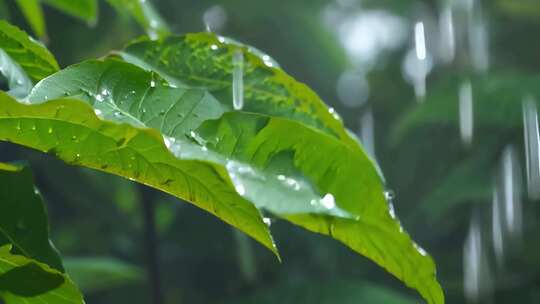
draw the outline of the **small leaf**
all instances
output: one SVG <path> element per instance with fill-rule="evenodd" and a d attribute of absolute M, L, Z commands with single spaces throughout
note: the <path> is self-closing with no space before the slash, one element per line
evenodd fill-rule
<path fill-rule="evenodd" d="M 103 257 L 82 258 L 80 257 L 69 257 L 64 259 L 64 263 L 66 267 L 67 272 L 80 289 L 85 293 L 89 293 L 112 289 L 121 286 L 136 283 L 143 281 L 143 271 L 137 267 L 116 259 Z"/>
<path fill-rule="evenodd" d="M 12 60 L 19 64 L 34 81 L 38 81 L 50 75 L 58 70 L 58 65 L 52 54 L 40 43 L 34 40 L 25 33 L 14 26 L 0 19 L 0 49 L 2 49 L 10 56 Z"/>
<path fill-rule="evenodd" d="M 42 198 L 33 183 L 33 178 L 32 173 L 29 167 L 19 167 L 7 164 L 0 164 L 0 235 L 9 242 L 13 244 L 15 249 L 26 257 L 45 263 L 58 270 L 63 271 L 63 267 L 59 254 L 49 239 L 49 229 L 47 215 Z"/>
<path fill-rule="evenodd" d="M 97 0 L 41 0 L 50 5 L 63 12 L 82 19 L 87 22 L 92 23 L 96 22 L 97 16 Z"/>
<path fill-rule="evenodd" d="M 0 70 L 1 74 L 5 76 L 7 80 L 9 89 L 8 94 L 16 98 L 20 98 L 21 99 L 27 96 L 30 92 L 33 86 L 32 82 L 27 75 L 20 65 L 13 61 L 11 57 L 2 49 L 0 49 Z"/>
<path fill-rule="evenodd" d="M 31 304 L 56 303 L 60 304 L 64 303 L 68 304 L 83 304 L 84 301 L 78 289 L 68 277 L 56 270 L 50 268 L 46 265 L 25 257 L 10 253 L 11 245 L 0 247 L 0 298 L 7 304 L 18 304 L 22 303 Z"/>
<path fill-rule="evenodd" d="M 44 37 L 46 34 L 46 28 L 43 11 L 41 6 L 38 0 L 16 0 L 19 7 L 35 34 L 39 37 Z"/>

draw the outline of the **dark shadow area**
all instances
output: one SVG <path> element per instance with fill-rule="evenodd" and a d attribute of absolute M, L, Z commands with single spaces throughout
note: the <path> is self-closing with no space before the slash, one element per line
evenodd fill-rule
<path fill-rule="evenodd" d="M 18 296 L 29 297 L 36 296 L 57 288 L 65 281 L 61 274 L 48 272 L 44 270 L 38 265 L 34 263 L 30 263 L 23 266 L 15 268 L 0 276 L 0 291 L 4 291 Z"/>

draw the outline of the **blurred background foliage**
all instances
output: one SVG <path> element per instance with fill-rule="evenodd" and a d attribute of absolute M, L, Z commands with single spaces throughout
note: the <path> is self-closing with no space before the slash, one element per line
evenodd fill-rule
<path fill-rule="evenodd" d="M 536 239 L 539 228 L 536 190 L 526 189 L 528 178 L 524 134 L 522 100 L 540 100 L 540 41 L 532 35 L 540 30 L 540 2 L 534 0 L 456 1 L 414 0 L 310 0 L 276 1 L 257 0 L 199 1 L 153 0 L 155 6 L 173 32 L 181 33 L 211 30 L 253 45 L 271 55 L 287 72 L 308 85 L 341 114 L 347 126 L 360 137 L 385 173 L 388 188 L 395 194 L 394 207 L 404 226 L 419 244 L 434 256 L 448 303 L 480 302 L 491 303 L 540 303 L 540 247 Z M 144 196 L 155 200 L 162 284 L 166 303 L 416 303 L 416 295 L 376 266 L 329 239 L 301 231 L 282 221 L 272 221 L 272 229 L 283 259 L 281 265 L 272 254 L 217 219 L 192 206 L 121 179 L 93 171 L 67 166 L 55 159 L 15 146 L 0 142 L 0 161 L 28 159 L 36 173 L 36 182 L 46 200 L 50 216 L 52 240 L 67 258 L 65 267 L 86 294 L 87 303 L 149 303 L 149 285 L 144 274 L 144 232 L 141 201 Z M 130 17 L 119 14 L 101 1 L 97 21 L 77 19 L 45 6 L 46 29 L 41 36 L 63 67 L 90 58 L 101 57 L 143 33 Z M 13 0 L 1 0 L 0 15 L 31 33 L 32 29 Z M 509 182 L 514 188 L 499 211 L 506 217 L 513 214 L 516 221 L 501 223 L 495 215 L 499 194 Z M 427 55 L 418 54 L 419 23 L 425 40 Z M 462 110 L 460 96 L 474 105 L 473 114 Z M 463 122 L 468 113 L 474 125 L 471 134 Z M 503 246 L 492 236 L 501 236 Z M 426 76 L 426 94 L 422 87 Z"/>

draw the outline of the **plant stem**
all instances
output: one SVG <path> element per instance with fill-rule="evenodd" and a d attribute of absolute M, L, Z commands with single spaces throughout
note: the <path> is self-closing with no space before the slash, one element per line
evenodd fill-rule
<path fill-rule="evenodd" d="M 158 246 L 156 227 L 155 223 L 154 192 L 146 187 L 141 186 L 140 189 L 142 209 L 144 218 L 145 240 L 145 248 L 148 280 L 151 288 L 152 304 L 163 304 L 163 299 L 161 282 L 160 278 Z"/>

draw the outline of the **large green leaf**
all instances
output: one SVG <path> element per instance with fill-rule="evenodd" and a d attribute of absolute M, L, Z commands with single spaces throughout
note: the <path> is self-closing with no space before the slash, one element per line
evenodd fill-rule
<path fill-rule="evenodd" d="M 386 200 L 382 183 L 377 172 L 366 155 L 358 153 L 333 137 L 286 119 L 238 112 L 225 114 L 220 120 L 204 123 L 195 133 L 206 143 L 205 147 L 226 156 L 228 168 L 236 168 L 229 160 L 234 159 L 243 164 L 248 163 L 251 167 L 240 166 L 232 172 L 233 181 L 245 192 L 244 196 L 261 208 L 266 209 L 304 228 L 333 237 L 382 266 L 409 285 L 419 290 L 426 299 L 435 303 L 442 300 L 440 288 L 434 279 L 434 264 L 424 251 L 415 245 L 401 227 Z M 312 188 L 296 171 L 300 172 L 316 186 Z M 273 189 L 279 189 L 279 182 L 291 186 L 277 192 Z M 270 175 L 261 172 L 269 171 Z"/>
<path fill-rule="evenodd" d="M 235 192 L 225 169 L 218 165 L 203 161 L 178 159 L 169 152 L 163 141 L 163 136 L 154 130 L 141 130 L 128 125 L 120 125 L 100 119 L 95 114 L 94 109 L 79 101 L 69 100 L 58 100 L 39 105 L 28 106 L 18 103 L 3 92 L 0 96 L 0 139 L 28 146 L 43 151 L 54 153 L 66 162 L 100 170 L 126 177 L 140 182 L 195 203 L 199 207 L 212 213 L 248 234 L 272 250 L 277 253 L 267 227 L 264 223 L 258 210 Z M 115 79 L 129 75 L 135 76 L 136 82 L 143 82 L 145 86 L 137 88 L 136 95 L 130 98 L 131 103 L 150 93 L 145 99 L 156 102 L 153 107 L 147 110 L 148 115 L 158 115 L 162 111 L 154 112 L 159 105 L 159 100 L 168 102 L 164 109 L 176 104 L 181 107 L 187 106 L 178 102 L 182 95 L 199 97 L 190 101 L 192 106 L 200 102 L 212 102 L 212 98 L 203 92 L 191 91 L 181 91 L 163 86 L 161 81 L 156 81 L 156 90 L 148 88 L 152 77 L 151 73 L 137 75 L 138 69 L 124 64 L 125 70 L 116 75 Z M 123 122 L 124 112 L 101 109 L 112 121 Z M 115 96 L 131 92 L 131 88 L 127 91 L 116 90 Z M 95 88 L 97 97 L 104 88 Z M 193 117 L 185 123 L 197 120 Z"/>
<path fill-rule="evenodd" d="M 62 262 L 57 251 L 54 247 L 49 239 L 49 231 L 47 214 L 41 197 L 38 191 L 34 186 L 32 173 L 29 167 L 22 167 L 5 164 L 0 163 L 0 237 L 6 239 L 8 243 L 13 244 L 15 249 L 26 257 L 45 263 L 54 268 L 61 271 L 63 270 Z M 0 239 L 0 246 L 4 244 Z"/>
<path fill-rule="evenodd" d="M 71 15 L 82 19 L 88 22 L 95 22 L 97 17 L 97 0 L 41 0 L 44 2 L 58 9 L 59 10 Z"/>
<path fill-rule="evenodd" d="M 227 39 L 210 33 L 200 33 L 181 36 L 170 36 L 156 40 L 143 38 L 127 46 L 121 55 L 125 60 L 143 67 L 157 72 L 173 85 L 181 87 L 197 87 L 207 89 L 221 102 L 230 109 L 232 105 L 233 54 L 240 50 L 245 52 L 245 61 L 243 65 L 244 83 L 244 111 L 284 117 L 296 120 L 341 139 L 354 148 L 358 147 L 357 142 L 345 131 L 341 120 L 333 109 L 328 109 L 315 92 L 305 85 L 297 81 L 282 70 L 276 67 L 270 57 L 260 54 Z"/>
<path fill-rule="evenodd" d="M 66 304 L 84 304 L 82 296 L 76 287 L 67 276 L 43 264 L 29 258 L 12 254 L 10 245 L 0 246 L 0 298 L 7 304 L 41 304 L 45 303 Z"/>
<path fill-rule="evenodd" d="M 38 0 L 16 0 L 17 3 L 27 21 L 30 25 L 32 29 L 37 36 L 42 37 L 46 35 L 46 29 L 44 17 L 42 8 Z"/>
<path fill-rule="evenodd" d="M 58 65 L 52 54 L 42 45 L 30 37 L 24 32 L 4 21 L 0 19 L 0 49 L 2 49 L 17 63 L 25 70 L 32 80 L 38 81 L 55 72 L 58 70 Z"/>
<path fill-rule="evenodd" d="M 88 102 L 102 119 L 130 124 L 136 127 L 148 127 L 159 130 L 168 148 L 179 160 L 211 162 L 218 172 L 224 172 L 231 181 L 220 186 L 230 188 L 257 206 L 270 211 L 308 229 L 330 235 L 343 242 L 358 252 L 374 260 L 409 285 L 417 289 L 432 303 L 442 302 L 442 293 L 435 277 L 435 268 L 431 258 L 417 248 L 390 213 L 385 197 L 382 181 L 371 161 L 359 147 L 351 147 L 351 142 L 283 117 L 275 117 L 241 111 L 224 113 L 231 106 L 219 102 L 204 90 L 170 86 L 155 74 L 117 60 L 110 59 L 103 62 L 91 61 L 70 67 L 40 82 L 34 89 L 28 101 L 39 104 L 45 100 L 67 96 L 76 96 Z M 180 189 L 163 186 L 151 176 L 138 177 L 147 169 L 131 168 L 133 172 L 125 171 L 130 158 L 125 158 L 124 163 L 108 162 L 105 170 L 135 179 L 188 199 L 204 209 L 213 211 L 197 197 L 187 197 L 183 191 L 191 184 L 177 184 Z M 99 166 L 99 153 L 94 152 L 98 147 L 84 147 L 85 143 L 70 144 L 67 156 L 65 148 L 58 148 L 58 144 L 50 143 L 38 149 L 47 151 L 52 149 L 66 160 L 95 168 Z M 146 143 L 147 150 L 157 151 L 165 146 L 154 143 L 158 148 Z M 229 223 L 235 223 L 231 219 L 214 209 L 214 213 Z M 37 147 L 32 141 L 12 141 Z M 257 238 L 247 227 L 236 226 Z M 251 225 L 260 224 L 258 217 L 250 220 Z M 144 155 L 146 163 L 152 163 L 151 155 Z M 130 146 L 132 141 L 122 142 L 121 146 Z M 134 160 L 134 167 L 139 166 L 142 160 Z M 226 206 L 232 201 L 224 200 L 221 205 Z"/>
<path fill-rule="evenodd" d="M 88 293 L 112 289 L 124 285 L 143 282 L 143 271 L 137 267 L 116 259 L 101 257 L 85 258 L 75 257 L 65 258 L 64 262 L 66 266 L 66 271 L 77 285 L 83 292 Z"/>
<path fill-rule="evenodd" d="M 234 177 L 239 180 L 246 197 L 258 206 L 268 209 L 307 229 L 329 235 L 343 242 L 358 252 L 374 260 L 409 285 L 415 287 L 428 299 L 433 302 L 442 301 L 442 293 L 434 278 L 434 264 L 418 250 L 396 221 L 389 215 L 387 203 L 383 193 L 383 184 L 373 163 L 369 160 L 356 141 L 344 128 L 342 123 L 332 109 L 328 109 L 316 94 L 275 66 L 268 56 L 255 53 L 248 48 L 210 33 L 202 33 L 183 36 L 171 36 L 156 40 L 144 38 L 129 45 L 121 54 L 125 60 L 159 73 L 172 84 L 179 87 L 197 87 L 207 89 L 230 111 L 232 103 L 233 54 L 239 50 L 243 50 L 245 61 L 243 66 L 245 105 L 242 111 L 261 114 L 227 114 L 220 121 L 208 123 L 195 132 L 210 150 L 258 168 L 257 175 L 261 175 L 260 170 L 265 170 L 281 176 L 283 180 L 297 186 L 298 170 L 307 180 L 301 180 L 300 186 L 309 181 L 315 184 L 307 195 L 302 191 L 279 192 L 284 198 L 275 193 L 268 195 L 267 185 L 273 180 L 266 176 L 257 178 L 239 177 L 237 171 Z M 334 212 L 321 212 L 316 204 L 309 206 L 310 201 L 320 201 L 322 195 L 324 205 L 334 198 L 339 209 Z M 298 128 L 298 122 L 307 125 L 312 128 Z M 291 202 L 294 197 L 298 197 L 298 202 Z M 319 200 L 312 200 L 318 194 Z"/>
<path fill-rule="evenodd" d="M 152 4 L 150 0 L 143 1 L 139 0 L 106 0 L 120 13 L 127 13 L 133 17 L 150 35 L 160 36 L 169 33 L 169 29 L 167 25 L 156 9 Z"/>

